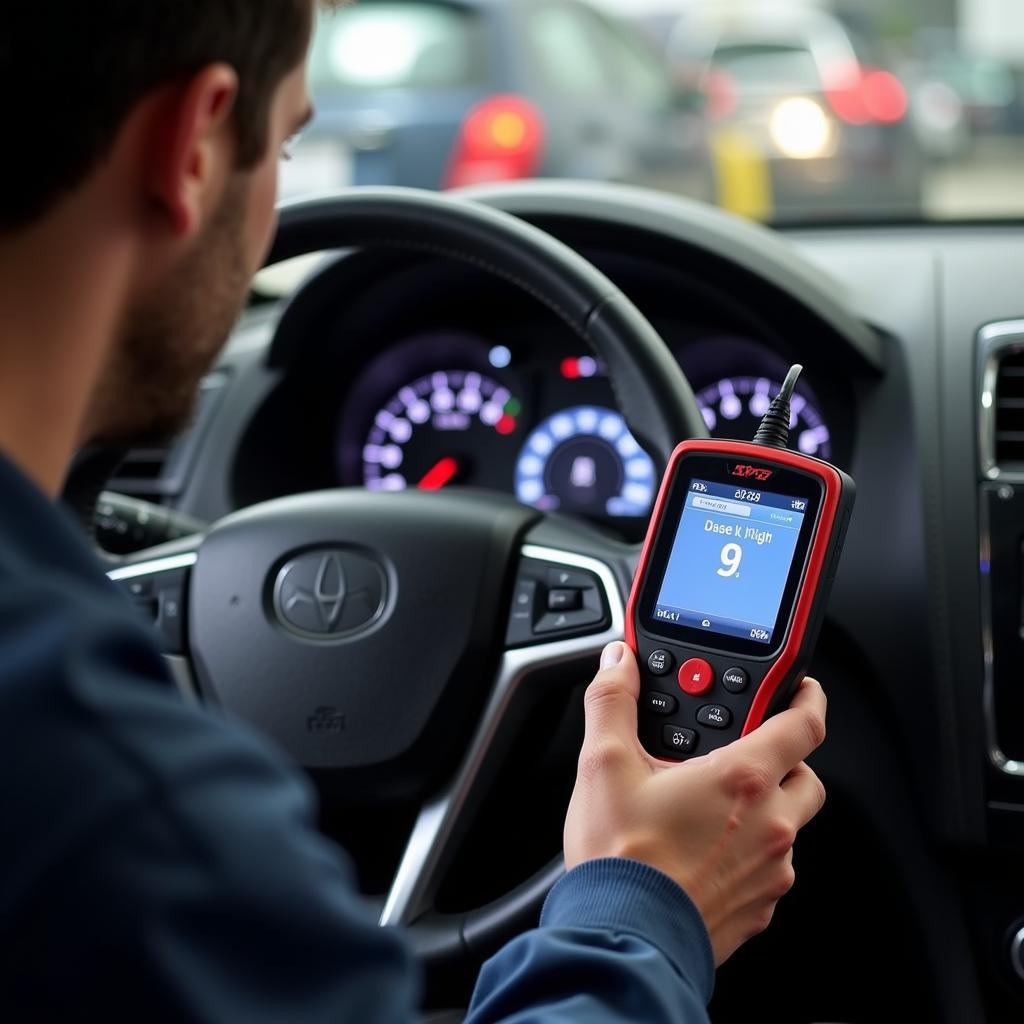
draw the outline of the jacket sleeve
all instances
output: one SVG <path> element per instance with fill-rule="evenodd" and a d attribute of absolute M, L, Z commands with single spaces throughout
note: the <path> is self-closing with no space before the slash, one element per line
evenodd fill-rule
<path fill-rule="evenodd" d="M 419 994 L 418 972 L 400 932 L 382 928 L 357 894 L 346 855 L 314 830 L 311 799 L 304 785 L 246 746 L 222 737 L 217 751 L 212 746 L 190 762 L 194 773 L 168 791 L 163 780 L 148 791 L 146 802 L 117 809 L 103 832 L 50 872 L 46 892 L 38 895 L 21 920 L 17 948 L 6 953 L 11 1005 L 40 1011 L 39 1019 L 72 1019 L 93 1014 L 117 1020 L 315 1024 L 356 1021 L 366 1024 L 403 1024 L 414 1018 Z"/>
<path fill-rule="evenodd" d="M 693 1024 L 708 1021 L 706 1006 L 715 984 L 713 955 L 706 929 L 693 903 L 672 879 L 641 863 L 623 859 L 606 859 L 579 865 L 556 884 L 546 901 L 539 928 L 515 939 L 483 967 L 466 1024 L 498 1022 L 558 1024 L 614 1024 L 642 1021 L 646 1024 Z"/>

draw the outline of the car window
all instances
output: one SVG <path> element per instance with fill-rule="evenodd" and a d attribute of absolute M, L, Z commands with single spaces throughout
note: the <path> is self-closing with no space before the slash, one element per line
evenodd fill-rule
<path fill-rule="evenodd" d="M 715 51 L 711 60 L 712 65 L 728 73 L 742 87 L 765 87 L 815 90 L 821 86 L 820 77 L 813 56 L 807 48 L 796 45 L 778 44 L 735 44 L 719 46 Z"/>
<path fill-rule="evenodd" d="M 533 9 L 529 14 L 526 26 L 528 37 L 547 87 L 570 97 L 589 98 L 610 94 L 614 89 L 608 67 L 594 45 L 584 15 L 570 6 L 552 5 Z"/>
<path fill-rule="evenodd" d="M 475 18 L 471 12 L 456 7 L 429 3 L 391 2 L 360 5 L 341 9 L 323 20 L 312 51 L 310 76 L 314 92 L 329 89 L 374 89 L 458 87 L 480 78 L 479 40 Z"/>

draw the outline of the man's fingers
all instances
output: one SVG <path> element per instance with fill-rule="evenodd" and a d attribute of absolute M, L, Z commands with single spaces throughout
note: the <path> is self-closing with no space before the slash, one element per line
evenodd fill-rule
<path fill-rule="evenodd" d="M 819 713 L 824 719 L 827 708 L 827 698 L 819 682 L 810 676 L 805 676 L 799 685 L 790 705 L 791 708 L 805 708 Z"/>
<path fill-rule="evenodd" d="M 756 730 L 732 745 L 732 750 L 737 754 L 769 768 L 773 776 L 780 781 L 809 756 L 824 740 L 827 703 L 823 690 L 817 681 L 807 677 L 802 682 L 789 708 L 785 711 L 769 719 Z"/>
<path fill-rule="evenodd" d="M 782 783 L 781 788 L 786 800 L 787 812 L 798 829 L 802 828 L 817 815 L 824 805 L 826 795 L 824 786 L 810 767 L 801 762 Z"/>
<path fill-rule="evenodd" d="M 597 744 L 614 739 L 635 747 L 637 742 L 637 705 L 640 689 L 639 673 L 633 652 L 625 643 L 617 642 L 608 645 L 602 655 L 601 668 L 585 694 L 586 744 Z"/>

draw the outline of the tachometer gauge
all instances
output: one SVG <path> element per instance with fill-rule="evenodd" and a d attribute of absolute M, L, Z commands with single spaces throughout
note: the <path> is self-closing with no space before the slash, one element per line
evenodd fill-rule
<path fill-rule="evenodd" d="M 478 372 L 454 370 L 433 372 L 406 385 L 377 412 L 363 448 L 362 458 L 364 483 L 369 490 L 396 491 L 412 488 L 436 491 L 448 485 L 464 483 L 500 487 L 503 481 L 495 478 L 499 467 L 511 463 L 514 437 L 523 407 L 507 388 Z"/>
<path fill-rule="evenodd" d="M 696 398 L 712 436 L 731 439 L 752 440 L 772 399 L 781 389 L 781 382 L 767 377 L 741 376 L 723 379 L 699 392 Z M 798 391 L 792 398 L 791 442 L 801 453 L 829 461 L 832 456 L 830 431 L 819 411 Z"/>
<path fill-rule="evenodd" d="M 525 442 L 516 467 L 516 496 L 522 503 L 547 511 L 557 510 L 593 515 L 620 517 L 643 517 L 650 512 L 656 486 L 654 464 L 630 433 L 622 415 L 610 409 L 592 406 L 581 406 L 561 411 L 541 423 Z"/>

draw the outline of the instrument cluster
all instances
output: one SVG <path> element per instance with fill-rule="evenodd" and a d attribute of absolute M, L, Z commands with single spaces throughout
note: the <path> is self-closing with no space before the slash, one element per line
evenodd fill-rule
<path fill-rule="evenodd" d="M 551 344 L 492 340 L 472 332 L 437 330 L 396 341 L 365 366 L 346 399 L 337 426 L 337 483 L 384 491 L 472 486 L 508 492 L 525 504 L 547 511 L 561 511 L 620 526 L 628 535 L 648 519 L 658 487 L 655 463 L 634 438 L 616 404 L 603 365 L 589 353 L 553 350 Z M 672 348 L 694 389 L 711 435 L 748 441 L 780 386 L 788 365 L 775 351 L 753 339 L 692 330 Z M 829 421 L 811 381 L 804 378 L 793 401 L 792 443 L 801 453 L 829 460 L 836 458 Z"/>

